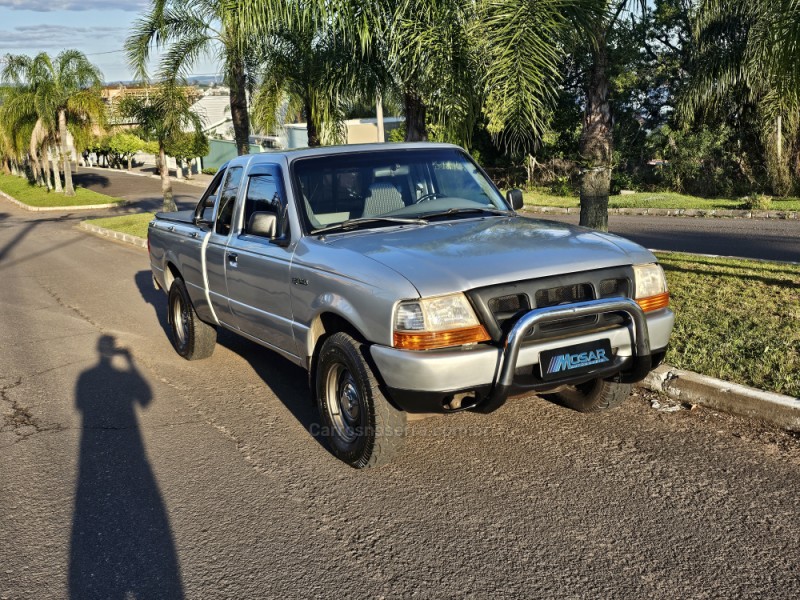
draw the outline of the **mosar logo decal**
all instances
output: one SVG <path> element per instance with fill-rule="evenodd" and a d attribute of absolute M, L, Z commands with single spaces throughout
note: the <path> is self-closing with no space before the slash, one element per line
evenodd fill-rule
<path fill-rule="evenodd" d="M 551 360 L 547 370 L 548 374 L 604 363 L 609 361 L 604 349 L 598 349 L 594 351 L 573 354 L 567 353 L 554 356 Z"/>

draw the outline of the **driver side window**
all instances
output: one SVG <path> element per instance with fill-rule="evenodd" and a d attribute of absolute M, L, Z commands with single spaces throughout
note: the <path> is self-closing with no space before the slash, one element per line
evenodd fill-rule
<path fill-rule="evenodd" d="M 288 230 L 287 207 L 278 178 L 271 174 L 264 173 L 250 176 L 245 199 L 242 233 L 265 237 L 284 237 Z M 258 224 L 263 215 L 273 215 L 275 219 L 274 231 L 268 233 Z"/>
<path fill-rule="evenodd" d="M 243 172 L 243 168 L 238 166 L 229 168 L 226 173 L 224 183 L 219 196 L 219 207 L 215 229 L 216 233 L 222 235 L 227 235 L 230 233 L 233 216 L 234 206 Z"/>

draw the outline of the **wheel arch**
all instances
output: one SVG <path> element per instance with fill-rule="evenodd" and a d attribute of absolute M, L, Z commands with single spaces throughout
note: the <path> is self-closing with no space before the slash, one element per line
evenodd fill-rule
<path fill-rule="evenodd" d="M 165 265 L 164 273 L 164 277 L 165 289 L 168 292 L 171 286 L 175 279 L 183 279 L 182 275 L 179 269 L 176 265 L 172 260 L 168 260 Z"/>
<path fill-rule="evenodd" d="M 314 318 L 308 330 L 307 347 L 307 358 L 309 382 L 313 389 L 316 373 L 317 360 L 322 343 L 333 334 L 340 332 L 347 333 L 355 339 L 362 342 L 367 342 L 366 336 L 349 320 L 340 314 L 330 311 L 324 311 Z"/>

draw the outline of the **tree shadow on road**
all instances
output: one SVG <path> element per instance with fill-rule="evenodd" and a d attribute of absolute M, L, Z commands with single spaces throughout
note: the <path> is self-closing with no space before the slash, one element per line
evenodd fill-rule
<path fill-rule="evenodd" d="M 12 250 L 23 242 L 28 235 L 38 226 L 47 223 L 72 221 L 75 217 L 71 213 L 54 218 L 36 218 L 26 221 L 21 222 L 21 226 L 16 234 L 5 244 L 0 249 L 0 262 L 6 259 Z M 3 264 L 3 268 L 7 268 L 24 260 L 29 260 L 55 250 L 62 248 L 66 245 L 75 242 L 67 242 L 67 244 L 58 245 L 50 249 L 27 255 L 19 259 L 9 262 Z"/>
<path fill-rule="evenodd" d="M 76 386 L 76 405 L 82 416 L 79 473 L 76 492 L 70 551 L 69 582 L 71 599 L 101 598 L 110 600 L 132 598 L 183 598 L 183 592 L 178 561 L 167 513 L 156 481 L 148 462 L 136 415 L 136 405 L 146 406 L 153 400 L 150 388 L 138 371 L 129 352 L 116 346 L 115 338 L 103 335 L 98 342 L 99 361 L 97 365 L 81 374 Z"/>
<path fill-rule="evenodd" d="M 82 187 L 86 189 L 94 190 L 107 188 L 111 185 L 108 177 L 94 173 L 83 171 L 85 172 L 73 173 L 73 181 L 74 185 Z"/>

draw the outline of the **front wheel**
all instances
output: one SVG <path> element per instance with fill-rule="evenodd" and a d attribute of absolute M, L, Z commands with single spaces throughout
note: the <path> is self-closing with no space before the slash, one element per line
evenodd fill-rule
<path fill-rule="evenodd" d="M 629 396 L 632 388 L 631 384 L 616 383 L 601 379 L 597 379 L 581 384 L 573 386 L 545 396 L 553 399 L 558 403 L 580 412 L 597 412 L 618 406 Z"/>
<path fill-rule="evenodd" d="M 368 468 L 387 463 L 401 446 L 405 435 L 406 417 L 405 413 L 395 408 L 384 396 L 365 357 L 367 347 L 341 331 L 324 340 L 318 359 L 315 384 L 316 400 L 323 427 L 323 433 L 334 455 L 354 468 Z"/>
<path fill-rule="evenodd" d="M 209 357 L 213 352 L 216 342 L 217 333 L 214 327 L 200 320 L 193 308 L 184 281 L 177 277 L 170 287 L 168 298 L 168 318 L 173 346 L 178 354 L 188 360 L 196 360 Z"/>

